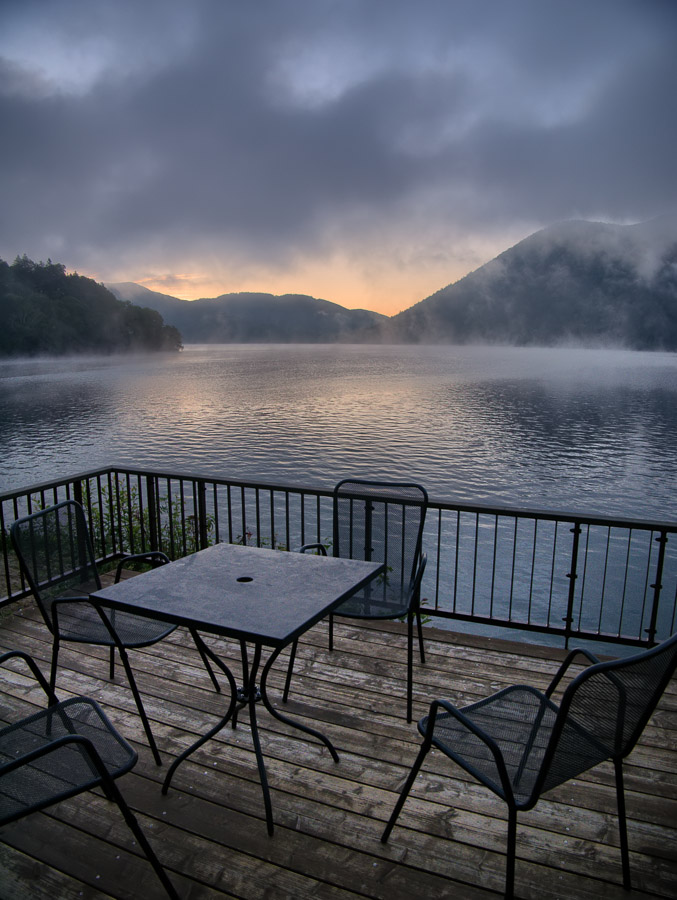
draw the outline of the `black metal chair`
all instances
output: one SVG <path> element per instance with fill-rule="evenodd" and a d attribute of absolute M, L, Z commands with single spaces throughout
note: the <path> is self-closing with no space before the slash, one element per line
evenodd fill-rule
<path fill-rule="evenodd" d="M 127 649 L 149 646 L 165 638 L 176 629 L 176 625 L 105 608 L 90 598 L 89 594 L 102 586 L 83 509 L 77 501 L 67 500 L 17 520 L 10 527 L 11 540 L 24 574 L 53 639 L 50 684 L 51 690 L 55 688 L 58 657 L 61 641 L 67 641 L 106 646 L 110 649 L 109 675 L 114 678 L 115 650 L 119 652 L 155 762 L 159 765 L 161 760 L 129 661 Z M 118 564 L 114 580 L 119 581 L 123 567 L 140 560 L 153 566 L 169 563 L 168 557 L 160 552 L 126 555 Z M 206 656 L 208 651 L 198 633 L 191 629 L 191 634 L 216 690 L 221 690 Z"/>
<path fill-rule="evenodd" d="M 425 663 L 420 607 L 420 587 L 427 557 L 422 551 L 422 540 L 428 497 L 424 488 L 416 484 L 345 479 L 334 488 L 332 553 L 337 557 L 383 561 L 387 568 L 383 576 L 338 606 L 329 617 L 329 649 L 333 651 L 333 627 L 335 615 L 363 619 L 407 619 L 408 629 L 407 684 L 407 721 L 412 721 L 413 665 L 413 623 L 416 619 L 421 662 Z M 294 664 L 297 644 L 293 643 L 291 651 L 283 699 L 287 700 Z M 327 555 L 324 544 L 307 544 L 300 548 L 302 553 L 312 550 Z"/>
<path fill-rule="evenodd" d="M 89 698 L 76 696 L 60 702 L 32 658 L 21 651 L 11 651 L 0 656 L 0 665 L 13 658 L 21 659 L 26 663 L 49 699 L 47 708 L 0 728 L 0 827 L 87 790 L 101 787 L 108 799 L 116 803 L 133 834 L 172 900 L 178 900 L 178 895 L 114 780 L 132 770 L 139 756 L 111 724 L 98 704 Z"/>
<path fill-rule="evenodd" d="M 381 839 L 386 843 L 428 750 L 436 747 L 505 801 L 508 807 L 508 835 L 505 897 L 513 897 L 514 883 L 517 812 L 533 808 L 542 794 L 607 760 L 612 760 L 615 768 L 623 885 L 628 891 L 631 887 L 622 762 L 638 741 L 665 688 L 677 667 L 677 634 L 656 647 L 624 659 L 601 662 L 585 650 L 574 650 L 567 656 L 545 693 L 525 685 L 512 686 L 461 709 L 444 700 L 433 700 L 429 713 L 417 725 L 424 738 L 423 743 Z M 593 663 L 568 684 L 558 705 L 551 697 L 568 668 L 580 653 Z"/>

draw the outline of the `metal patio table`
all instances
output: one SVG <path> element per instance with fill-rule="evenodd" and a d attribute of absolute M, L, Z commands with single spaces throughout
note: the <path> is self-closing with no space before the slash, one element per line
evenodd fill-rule
<path fill-rule="evenodd" d="M 326 735 L 278 712 L 269 700 L 266 687 L 268 673 L 280 652 L 340 604 L 383 572 L 382 563 L 273 550 L 226 543 L 219 543 L 201 551 L 95 592 L 92 597 L 106 606 L 172 622 L 202 631 L 239 640 L 242 654 L 243 684 L 239 689 L 231 672 L 222 660 L 207 647 L 209 656 L 227 676 L 231 689 L 231 699 L 228 709 L 219 722 L 176 759 L 168 771 L 161 792 L 166 793 L 177 766 L 223 728 L 232 717 L 235 725 L 238 711 L 248 705 L 253 741 L 264 799 L 268 832 L 273 833 L 272 806 L 257 724 L 256 703 L 260 700 L 273 717 L 319 739 L 328 749 L 336 763 L 340 758 Z M 263 648 L 269 648 L 271 652 L 258 677 Z M 253 659 L 249 665 L 248 645 L 253 645 Z"/>

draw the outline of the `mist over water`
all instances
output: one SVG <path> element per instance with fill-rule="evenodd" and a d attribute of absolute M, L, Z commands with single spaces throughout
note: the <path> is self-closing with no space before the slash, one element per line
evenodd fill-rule
<path fill-rule="evenodd" d="M 188 346 L 182 354 L 127 358 L 13 361 L 0 363 L 0 492 L 114 463 L 155 469 L 329 487 L 344 476 L 415 480 L 425 485 L 433 498 L 664 519 L 677 518 L 677 355 L 620 351 L 483 347 L 226 345 Z"/>

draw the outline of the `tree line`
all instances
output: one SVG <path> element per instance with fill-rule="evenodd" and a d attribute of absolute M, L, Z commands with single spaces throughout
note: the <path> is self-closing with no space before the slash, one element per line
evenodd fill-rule
<path fill-rule="evenodd" d="M 36 263 L 23 254 L 10 264 L 0 259 L 0 356 L 64 355 L 89 353 L 102 354 L 157 351 L 177 351 L 182 349 L 182 336 L 175 327 L 167 325 L 157 311 L 117 299 L 107 288 L 91 279 L 74 273 L 68 274 L 63 264 L 49 261 Z"/>

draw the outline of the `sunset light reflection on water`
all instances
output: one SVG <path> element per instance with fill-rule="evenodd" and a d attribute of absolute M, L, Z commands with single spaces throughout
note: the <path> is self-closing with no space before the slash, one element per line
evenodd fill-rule
<path fill-rule="evenodd" d="M 403 347 L 218 345 L 189 347 L 179 355 L 111 359 L 17 361 L 0 363 L 0 490 L 6 490 L 112 463 L 254 480 L 329 486 L 343 476 L 418 480 L 434 498 L 672 519 L 677 493 L 677 363 L 676 355 L 586 350 L 448 347 Z"/>

